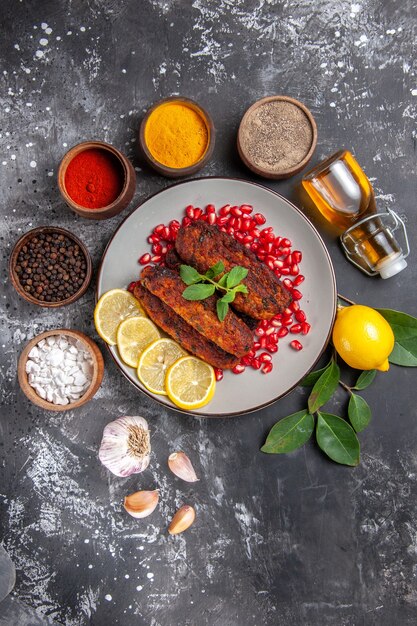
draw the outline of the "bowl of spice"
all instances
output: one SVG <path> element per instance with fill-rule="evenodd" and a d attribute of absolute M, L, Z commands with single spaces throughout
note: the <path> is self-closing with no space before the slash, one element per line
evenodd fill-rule
<path fill-rule="evenodd" d="M 85 404 L 94 396 L 101 384 L 104 372 L 104 363 L 102 355 L 94 341 L 84 334 L 78 331 L 66 329 L 58 329 L 44 332 L 37 336 L 29 342 L 21 353 L 18 364 L 18 378 L 20 386 L 25 395 L 35 404 L 44 409 L 54 411 L 62 411 L 76 408 Z"/>
<path fill-rule="evenodd" d="M 88 288 L 92 275 L 92 263 L 90 254 L 84 244 L 74 234 L 62 228 L 49 226 L 35 228 L 21 236 L 15 244 L 9 259 L 9 275 L 12 283 L 19 294 L 29 302 L 45 307 L 59 307 L 72 303 L 82 296 Z"/>
<path fill-rule="evenodd" d="M 134 169 L 130 162 L 121 152 L 111 145 L 100 141 L 88 141 L 76 145 L 67 152 L 61 162 L 58 173 L 58 185 L 62 196 L 65 201 L 75 213 L 88 219 L 102 220 L 115 216 L 127 207 L 131 201 L 135 192 L 136 184 L 136 177 Z"/>
<path fill-rule="evenodd" d="M 271 179 L 281 179 L 290 177 L 303 169 L 312 157 L 317 141 L 317 126 L 311 113 L 304 104 L 293 98 L 285 96 L 271 96 L 263 98 L 256 102 L 247 110 L 242 119 L 239 128 L 237 142 L 238 151 L 241 158 L 247 167 L 260 176 Z"/>
<path fill-rule="evenodd" d="M 215 130 L 211 117 L 201 106 L 192 100 L 181 97 L 169 97 L 155 104 L 146 114 L 141 124 L 139 136 L 140 145 L 146 162 L 159 173 L 170 178 L 174 178 L 192 175 L 201 169 L 211 157 L 214 149 L 215 139 Z"/>

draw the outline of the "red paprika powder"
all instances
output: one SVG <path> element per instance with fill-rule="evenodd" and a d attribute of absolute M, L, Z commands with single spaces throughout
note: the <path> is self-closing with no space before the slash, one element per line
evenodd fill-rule
<path fill-rule="evenodd" d="M 68 194 L 74 202 L 88 209 L 97 209 L 105 207 L 113 203 L 121 193 L 124 183 L 124 172 L 121 163 L 110 151 L 97 148 L 91 148 L 81 152 L 73 158 L 66 169 L 65 178 L 65 186 Z"/>

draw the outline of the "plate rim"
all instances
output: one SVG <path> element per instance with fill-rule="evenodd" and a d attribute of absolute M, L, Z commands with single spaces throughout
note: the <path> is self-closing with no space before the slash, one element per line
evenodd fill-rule
<path fill-rule="evenodd" d="M 300 379 L 285 392 L 269 401 L 247 410 L 229 413 L 220 413 L 214 414 L 185 410 L 175 406 L 169 406 L 145 388 L 143 389 L 134 382 L 121 367 L 109 345 L 105 341 L 105 346 L 119 370 L 134 388 L 143 393 L 166 409 L 171 410 L 183 415 L 187 415 L 198 418 L 219 419 L 238 417 L 248 415 L 269 407 L 288 395 L 298 386 L 300 382 L 317 364 L 328 345 L 331 335 L 337 311 L 337 293 L 336 276 L 331 257 L 323 239 L 315 226 L 295 204 L 276 191 L 262 184 L 237 177 L 217 176 L 204 176 L 175 182 L 149 195 L 138 204 L 122 221 L 114 231 L 106 245 L 101 257 L 98 268 L 95 290 L 95 304 L 98 300 L 99 286 L 103 269 L 103 265 L 109 248 L 117 234 L 128 219 L 150 199 L 175 187 L 193 182 L 212 180 L 223 180 L 241 182 L 270 192 L 288 204 L 305 220 L 316 235 L 322 246 L 328 261 L 331 274 L 333 290 L 333 307 L 332 320 L 329 331 L 318 356 L 311 367 L 303 375 Z"/>

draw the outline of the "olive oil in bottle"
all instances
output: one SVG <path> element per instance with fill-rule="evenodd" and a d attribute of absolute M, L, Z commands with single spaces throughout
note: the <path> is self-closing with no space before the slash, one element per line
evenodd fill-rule
<path fill-rule="evenodd" d="M 361 269 L 371 275 L 379 274 L 384 279 L 396 274 L 407 266 L 405 259 L 409 252 L 408 242 L 404 224 L 397 214 L 391 210 L 378 215 L 373 188 L 357 161 L 350 152 L 345 150 L 336 153 L 318 165 L 304 176 L 302 184 L 316 206 L 328 222 L 340 231 L 344 231 L 340 237 L 343 248 L 348 258 Z M 404 254 L 393 233 L 398 228 L 402 229 L 407 251 Z"/>

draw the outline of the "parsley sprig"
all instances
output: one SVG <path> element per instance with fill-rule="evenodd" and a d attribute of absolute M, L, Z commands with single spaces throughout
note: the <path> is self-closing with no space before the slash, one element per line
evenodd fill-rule
<path fill-rule="evenodd" d="M 234 300 L 237 293 L 248 293 L 247 287 L 240 282 L 248 275 L 248 269 L 241 266 L 234 266 L 230 271 L 223 274 L 225 268 L 223 263 L 220 261 L 208 269 L 205 274 L 201 274 L 193 267 L 186 265 L 180 265 L 180 275 L 182 280 L 188 287 L 183 291 L 182 296 L 187 300 L 194 301 L 206 299 L 214 294 L 217 290 L 225 293 L 217 302 L 217 316 L 220 321 L 224 320 L 228 311 L 229 305 Z M 219 280 L 215 279 L 222 274 Z"/>

